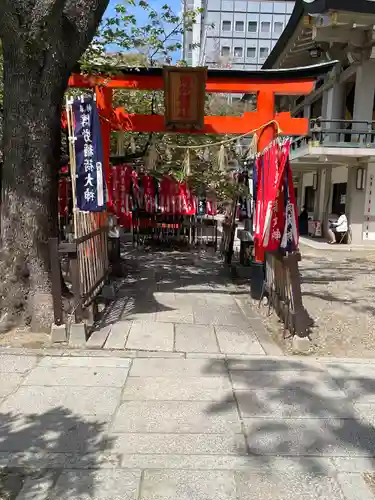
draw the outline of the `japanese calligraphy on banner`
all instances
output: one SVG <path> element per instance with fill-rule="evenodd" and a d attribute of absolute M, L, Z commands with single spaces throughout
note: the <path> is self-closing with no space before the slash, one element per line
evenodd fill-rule
<path fill-rule="evenodd" d="M 292 174 L 289 162 L 289 154 L 290 144 L 288 140 L 281 146 L 277 141 L 258 158 L 256 167 L 257 171 L 256 223 L 255 235 L 264 250 L 275 251 L 281 248 L 288 251 L 294 250 L 298 245 L 298 236 L 296 212 L 296 203 L 294 194 Z"/>
<path fill-rule="evenodd" d="M 82 100 L 75 100 L 72 105 L 75 122 L 75 138 L 76 172 L 77 176 L 76 180 L 77 206 L 81 211 L 98 212 L 105 210 L 105 185 L 103 167 L 103 155 L 99 117 L 95 101 L 91 98 Z"/>
<path fill-rule="evenodd" d="M 165 67 L 163 71 L 164 81 L 165 121 L 166 127 L 171 129 L 178 128 L 203 129 L 204 125 L 205 90 L 207 75 L 207 68 Z"/>
<path fill-rule="evenodd" d="M 295 192 L 294 190 L 292 168 L 291 170 L 289 156 L 286 161 L 285 170 L 284 192 L 285 192 L 284 198 L 285 214 L 284 234 L 280 245 L 282 249 L 289 252 L 294 251 L 298 248 L 299 235 L 298 232 L 298 218 L 297 214 Z"/>

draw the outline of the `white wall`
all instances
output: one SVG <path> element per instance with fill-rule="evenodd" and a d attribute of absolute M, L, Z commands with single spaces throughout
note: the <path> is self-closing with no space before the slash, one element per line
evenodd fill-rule
<path fill-rule="evenodd" d="M 348 179 L 348 167 L 344 166 L 340 167 L 334 167 L 332 170 L 332 184 L 345 183 L 347 183 Z"/>

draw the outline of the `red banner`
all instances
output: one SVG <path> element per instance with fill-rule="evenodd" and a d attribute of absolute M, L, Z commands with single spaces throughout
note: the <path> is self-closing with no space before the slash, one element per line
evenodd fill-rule
<path fill-rule="evenodd" d="M 282 144 L 275 142 L 258 158 L 256 163 L 257 175 L 257 198 L 255 218 L 255 238 L 262 248 L 267 251 L 274 251 L 285 246 L 288 247 L 287 241 L 290 241 L 290 235 L 293 234 L 293 241 L 298 245 L 298 234 L 296 234 L 296 210 L 292 175 L 289 163 L 289 158 L 290 142 L 288 141 Z"/>
<path fill-rule="evenodd" d="M 147 212 L 152 213 L 156 212 L 156 193 L 154 177 L 147 175 L 142 175 L 142 182 L 144 201 L 144 208 Z"/>
<path fill-rule="evenodd" d="M 131 224 L 132 214 L 132 196 L 131 191 L 132 171 L 131 167 L 124 165 L 117 165 L 112 167 L 110 178 L 110 185 L 112 196 L 112 211 L 118 219 L 120 225 L 126 228 L 129 228 Z"/>
<path fill-rule="evenodd" d="M 217 204 L 216 200 L 207 200 L 206 203 L 206 215 L 211 216 L 216 216 L 217 214 Z"/>
<path fill-rule="evenodd" d="M 58 188 L 59 213 L 60 217 L 65 217 L 69 215 L 69 203 L 71 195 L 71 189 L 70 180 L 64 177 L 59 179 Z"/>
<path fill-rule="evenodd" d="M 173 215 L 194 215 L 196 212 L 196 202 L 194 197 L 186 184 L 187 183 L 178 183 L 174 180 L 168 177 L 164 177 L 160 183 L 159 192 L 159 207 L 162 213 Z"/>

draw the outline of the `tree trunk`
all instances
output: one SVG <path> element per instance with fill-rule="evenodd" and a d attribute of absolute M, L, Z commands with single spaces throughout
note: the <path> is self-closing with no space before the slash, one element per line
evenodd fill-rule
<path fill-rule="evenodd" d="M 39 64 L 29 56 L 22 56 L 22 49 L 3 42 L 4 53 L 4 131 L 3 144 L 4 160 L 2 180 L 1 233 L 4 256 L 0 298 L 0 309 L 3 316 L 7 312 L 7 319 L 11 320 L 12 326 L 16 323 L 31 324 L 32 331 L 48 331 L 53 320 L 49 266 L 48 238 L 57 235 L 57 187 L 60 147 L 60 122 L 62 101 L 69 73 L 62 70 L 52 56 L 46 59 L 42 54 Z"/>
<path fill-rule="evenodd" d="M 60 126 L 62 101 L 72 69 L 92 40 L 110 0 L 60 0 L 26 1 L 0 0 L 0 35 L 3 47 L 4 69 L 4 115 L 3 146 L 4 160 L 2 180 L 1 233 L 2 254 L 0 258 L 0 328 L 23 322 L 31 323 L 32 329 L 38 331 L 48 331 L 52 320 L 52 306 L 49 267 L 48 238 L 57 235 L 57 180 L 60 151 Z"/>

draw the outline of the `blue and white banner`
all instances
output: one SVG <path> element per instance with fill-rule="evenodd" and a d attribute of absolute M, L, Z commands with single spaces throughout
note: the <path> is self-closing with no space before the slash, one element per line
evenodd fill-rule
<path fill-rule="evenodd" d="M 103 168 L 103 153 L 99 115 L 95 101 L 91 98 L 87 98 L 83 100 L 78 99 L 74 101 L 72 105 L 75 122 L 75 130 L 76 180 L 77 206 L 81 211 L 98 212 L 105 210 L 105 180 Z"/>

